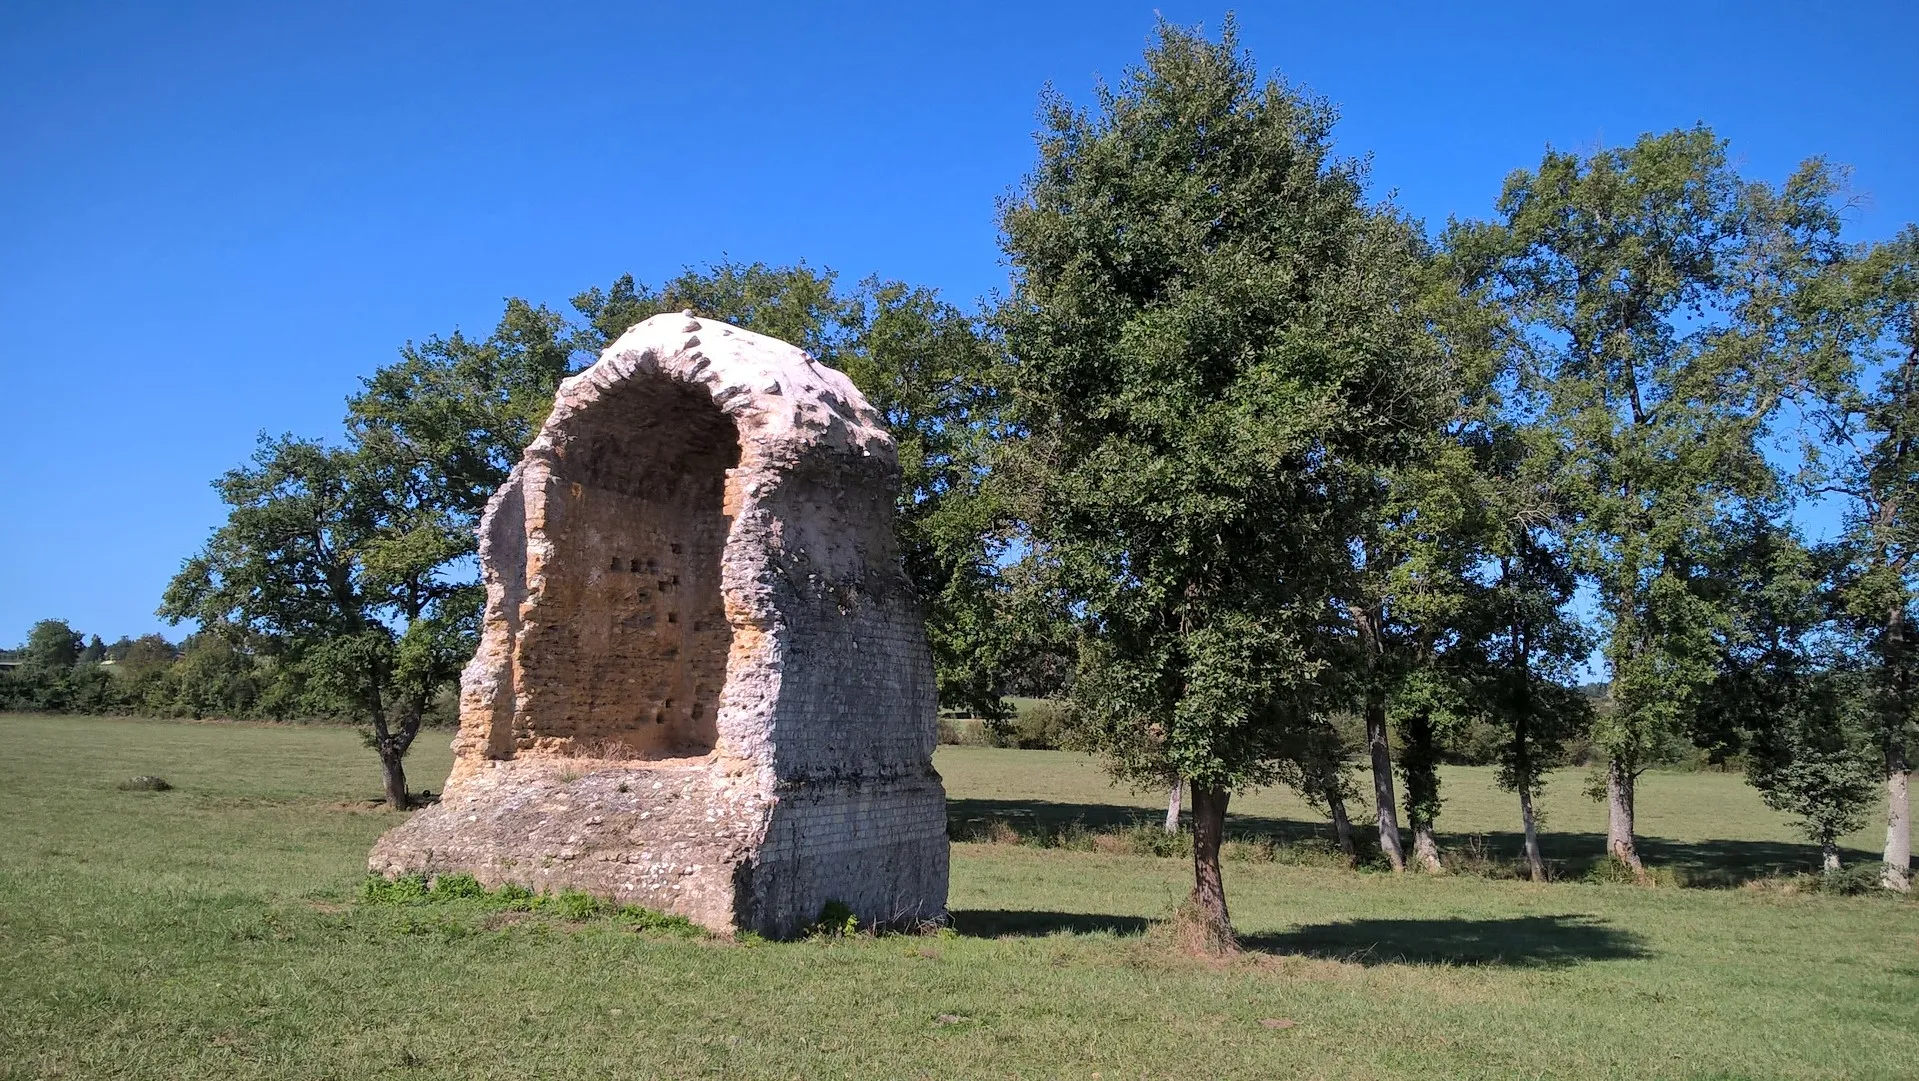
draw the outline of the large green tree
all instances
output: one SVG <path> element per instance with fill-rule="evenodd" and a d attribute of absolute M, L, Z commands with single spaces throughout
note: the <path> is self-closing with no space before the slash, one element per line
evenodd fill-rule
<path fill-rule="evenodd" d="M 1643 875 L 1633 836 L 1636 776 L 1691 734 L 1703 690 L 1716 675 L 1716 643 L 1727 616 L 1711 600 L 1710 569 L 1745 503 L 1770 494 L 1776 480 L 1760 446 L 1768 422 L 1792 380 L 1777 335 L 1778 300 L 1792 293 L 1801 270 L 1837 247 L 1831 170 L 1810 161 L 1779 191 L 1742 180 L 1727 161 L 1725 143 L 1704 128 L 1644 136 L 1630 146 L 1583 154 L 1549 151 L 1538 168 L 1508 178 L 1492 226 L 1455 231 L 1455 246 L 1468 258 L 1493 268 L 1487 283 L 1529 341 L 1524 383 L 1564 454 L 1560 489 L 1574 513 L 1573 554 L 1599 593 L 1612 702 L 1596 723 L 1595 740 L 1607 752 L 1608 853 Z"/>
<path fill-rule="evenodd" d="M 1554 485 L 1556 454 L 1547 433 L 1502 424 L 1490 432 L 1481 457 L 1485 542 L 1483 572 L 1463 622 L 1469 683 L 1479 710 L 1499 734 L 1496 783 L 1518 797 L 1522 834 L 1522 857 L 1534 882 L 1548 876 L 1539 841 L 1537 801 L 1549 769 L 1560 762 L 1562 741 L 1590 730 L 1593 718 L 1591 703 L 1573 687 L 1576 675 L 1590 654 L 1592 638 L 1569 610 L 1578 583 L 1566 542 L 1566 515 Z"/>
<path fill-rule="evenodd" d="M 1162 23 L 1141 64 L 1086 111 L 1048 95 L 1036 169 L 1002 211 L 1003 243 L 1015 280 L 1000 317 L 1011 357 L 1008 390 L 1021 441 L 1008 478 L 1028 492 L 1030 545 L 1057 569 L 1086 632 L 1075 694 L 1081 740 L 1103 751 L 1116 774 L 1152 785 L 1179 776 L 1191 784 L 1195 841 L 1193 906 L 1211 942 L 1230 943 L 1230 921 L 1217 857 L 1230 793 L 1270 778 L 1288 747 L 1288 722 L 1319 678 L 1311 645 L 1348 560 L 1338 540 L 1377 508 L 1347 495 L 1435 423 L 1435 352 L 1416 311 L 1418 238 L 1400 219 L 1364 201 L 1361 167 L 1330 152 L 1331 108 L 1281 81 L 1260 79 L 1228 24 L 1220 41 Z"/>
<path fill-rule="evenodd" d="M 1839 870 L 1838 837 L 1862 825 L 1876 782 L 1871 720 L 1875 705 L 1866 665 L 1861 665 L 1855 639 L 1846 633 L 1831 603 L 1844 594 L 1831 589 L 1835 545 L 1822 552 L 1809 551 L 1791 528 L 1755 521 L 1722 583 L 1733 618 L 1726 636 L 1721 672 L 1712 689 L 1709 705 L 1716 725 L 1700 734 L 1715 757 L 1742 759 L 1748 778 L 1768 805 L 1795 817 L 1807 838 L 1820 846 L 1823 871 Z"/>
<path fill-rule="evenodd" d="M 1892 242 L 1875 247 L 1839 272 L 1827 275 L 1821 290 L 1805 299 L 1809 320 L 1832 363 L 1810 380 L 1809 413 L 1814 425 L 1807 481 L 1816 492 L 1842 500 L 1843 531 L 1836 548 L 1840 559 L 1839 602 L 1852 635 L 1870 658 L 1871 730 L 1887 800 L 1883 885 L 1904 893 L 1911 885 L 1910 779 L 1912 748 L 1919 739 L 1919 649 L 1914 648 L 1915 599 L 1919 599 L 1919 227 L 1909 226 Z"/>
<path fill-rule="evenodd" d="M 1033 648 L 1033 623 L 1000 570 L 1007 559 L 1011 527 L 1007 501 L 990 481 L 991 461 L 1005 425 L 996 380 L 1001 369 L 998 346 L 970 315 L 941 300 L 935 291 L 869 278 L 850 299 L 851 336 L 830 361 L 844 370 L 884 419 L 898 447 L 902 474 L 895 524 L 904 567 L 922 597 L 942 705 L 992 719 L 1004 716 L 1009 668 Z"/>
<path fill-rule="evenodd" d="M 386 799 L 397 810 L 410 805 L 403 763 L 435 694 L 445 687 L 474 648 L 477 586 L 442 574 L 449 555 L 463 544 L 448 525 L 447 495 L 418 486 L 421 470 L 379 441 L 341 448 L 285 437 L 262 440 L 251 464 L 231 471 L 215 484 L 230 513 L 199 554 L 189 559 L 167 588 L 160 613 L 173 621 L 191 619 L 298 670 L 314 700 L 362 722 L 381 764 Z"/>
<path fill-rule="evenodd" d="M 34 623 L 22 651 L 23 668 L 51 673 L 64 672 L 80 661 L 83 636 L 72 629 L 64 620 L 46 619 Z"/>

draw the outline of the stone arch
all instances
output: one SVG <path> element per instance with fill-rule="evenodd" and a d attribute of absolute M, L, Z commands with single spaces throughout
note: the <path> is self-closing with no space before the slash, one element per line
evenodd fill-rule
<path fill-rule="evenodd" d="M 797 935 L 835 901 L 867 923 L 933 918 L 945 909 L 948 864 L 944 792 L 933 762 L 936 690 L 922 620 L 898 559 L 891 518 L 899 465 L 883 420 L 846 377 L 788 344 L 689 314 L 656 316 L 627 330 L 591 367 L 561 382 L 551 413 L 482 518 L 479 551 L 487 598 L 479 647 L 462 677 L 461 731 L 442 799 L 385 836 L 368 859 L 378 874 L 465 872 L 491 887 L 508 881 L 543 890 L 582 889 L 617 901 L 677 912 L 715 930 Z"/>
<path fill-rule="evenodd" d="M 609 759 L 659 759 L 702 755 L 716 748 L 718 713 L 732 638 L 722 598 L 721 567 L 731 521 L 724 502 L 727 477 L 740 460 L 739 433 L 705 388 L 656 372 L 639 372 L 615 385 L 573 417 L 552 447 L 544 501 L 543 587 L 527 615 L 517 676 L 520 704 L 514 749 Z"/>

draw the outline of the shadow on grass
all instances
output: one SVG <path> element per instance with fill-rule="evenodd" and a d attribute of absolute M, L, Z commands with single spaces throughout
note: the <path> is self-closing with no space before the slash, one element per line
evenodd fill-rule
<path fill-rule="evenodd" d="M 976 938 L 1019 937 L 1041 937 L 1053 934 L 1102 934 L 1129 935 L 1143 933 L 1151 921 L 1141 917 L 1098 914 L 993 909 L 989 910 L 958 910 L 951 913 L 953 927 L 959 934 Z"/>
<path fill-rule="evenodd" d="M 960 836 L 983 823 L 997 819 L 1005 821 L 1020 830 L 1056 831 L 1071 824 L 1101 832 L 1128 828 L 1143 824 L 1157 826 L 1163 822 L 1163 812 L 1130 806 L 1086 803 L 1065 803 L 1042 800 L 948 799 L 949 832 Z M 1228 814 L 1228 835 L 1237 838 L 1267 836 L 1277 841 L 1294 843 L 1334 836 L 1330 824 L 1267 817 Z"/>
<path fill-rule="evenodd" d="M 1641 937 L 1591 916 L 1571 914 L 1483 919 L 1363 919 L 1307 926 L 1285 934 L 1244 936 L 1240 939 L 1242 948 L 1277 954 L 1302 954 L 1368 965 L 1440 963 L 1477 966 L 1528 967 L 1562 967 L 1598 960 L 1635 959 L 1651 956 Z"/>
<path fill-rule="evenodd" d="M 1800 843 L 1720 839 L 1692 842 L 1641 836 L 1640 853 L 1649 865 L 1674 871 L 1682 885 L 1699 888 L 1726 888 L 1773 876 L 1814 871 L 1821 865 L 1818 847 Z M 1035 800 L 953 799 L 948 801 L 949 833 L 957 838 L 977 834 L 984 823 L 1002 819 L 1023 834 L 1055 833 L 1070 825 L 1101 832 L 1160 822 L 1161 813 L 1132 806 Z M 1228 839 L 1267 839 L 1279 845 L 1330 845 L 1334 837 L 1329 823 L 1229 813 L 1226 832 Z M 1581 878 L 1606 855 L 1604 833 L 1546 832 L 1541 834 L 1541 846 L 1558 879 Z M 1457 854 L 1468 847 L 1516 866 L 1523 838 L 1517 831 L 1494 831 L 1465 837 L 1441 833 L 1441 846 Z M 1878 853 L 1848 850 L 1841 852 L 1847 862 L 1878 860 Z M 1355 823 L 1360 842 L 1372 844 L 1371 830 Z"/>
<path fill-rule="evenodd" d="M 1563 967 L 1599 960 L 1639 959 L 1650 956 L 1642 938 L 1591 915 L 1570 914 L 1499 918 L 1365 919 L 1306 926 L 1288 933 L 1241 936 L 1242 949 L 1277 955 L 1305 955 L 1366 965 L 1415 964 L 1516 967 Z M 952 928 L 968 938 L 1041 937 L 1057 934 L 1141 935 L 1154 922 L 1141 917 L 1103 914 L 989 909 L 954 911 Z"/>

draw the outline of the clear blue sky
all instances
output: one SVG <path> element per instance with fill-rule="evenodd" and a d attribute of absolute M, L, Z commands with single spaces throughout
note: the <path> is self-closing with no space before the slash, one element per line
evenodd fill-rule
<path fill-rule="evenodd" d="M 1031 164 L 1036 94 L 1049 80 L 1077 101 L 1139 57 L 1158 9 L 1173 21 L 1217 27 L 1225 6 L 1180 3 L 814 4 L 99 4 L 66 0 L 0 5 L 0 646 L 19 642 L 34 619 L 56 616 L 107 638 L 164 628 L 152 614 L 165 581 L 222 516 L 207 481 L 245 458 L 260 430 L 331 436 L 355 383 L 411 337 L 490 327 L 506 294 L 553 303 L 628 271 L 648 281 L 718 257 L 812 264 L 935 285 L 965 303 L 1002 285 L 992 208 Z M 1505 173 L 1536 162 L 1544 146 L 1590 147 L 1703 120 L 1723 134 L 1749 174 L 1775 180 L 1812 153 L 1852 165 L 1863 203 L 1853 235 L 1880 239 L 1919 215 L 1919 4 L 1554 4 L 1468 5 L 1244 4 L 1242 38 L 1258 61 L 1340 104 L 1342 150 L 1373 155 L 1375 183 L 1428 222 L 1486 213 Z"/>

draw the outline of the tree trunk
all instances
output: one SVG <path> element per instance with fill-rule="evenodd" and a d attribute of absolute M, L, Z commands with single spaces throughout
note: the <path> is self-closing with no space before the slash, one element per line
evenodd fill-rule
<path fill-rule="evenodd" d="M 1884 888 L 1904 893 L 1911 890 L 1910 805 L 1910 768 L 1903 745 L 1894 745 L 1888 754 L 1886 785 L 1888 798 L 1887 831 L 1881 883 Z"/>
<path fill-rule="evenodd" d="M 1609 761 L 1606 782 L 1608 809 L 1608 830 L 1607 853 L 1629 868 L 1637 879 L 1644 881 L 1647 876 L 1637 851 L 1634 836 L 1634 777 L 1628 768 L 1616 757 Z"/>
<path fill-rule="evenodd" d="M 1431 873 L 1443 873 L 1444 869 L 1435 835 L 1431 826 L 1423 822 L 1414 826 L 1414 861 L 1421 870 Z"/>
<path fill-rule="evenodd" d="M 1885 662 L 1891 670 L 1892 684 L 1891 704 L 1892 716 L 1886 727 L 1884 762 L 1888 802 L 1886 840 L 1883 857 L 1881 884 L 1883 888 L 1902 893 L 1910 892 L 1910 765 L 1905 744 L 1901 736 L 1908 714 L 1911 689 L 1907 664 L 1906 606 L 1898 604 L 1888 612 Z M 1907 373 L 1919 362 L 1919 348 L 1908 357 Z"/>
<path fill-rule="evenodd" d="M 1183 783 L 1181 779 L 1175 778 L 1172 783 L 1169 792 L 1167 809 L 1164 824 L 1164 831 L 1169 834 L 1177 834 L 1179 829 Z"/>
<path fill-rule="evenodd" d="M 1381 849 L 1395 872 L 1405 871 L 1405 859 L 1397 823 L 1391 761 L 1383 696 L 1369 690 L 1365 720 L 1374 784 L 1377 818 Z"/>
<path fill-rule="evenodd" d="M 406 810 L 410 805 L 403 765 L 403 757 L 397 754 L 384 753 L 380 755 L 383 775 L 385 796 L 391 808 L 395 810 Z"/>
<path fill-rule="evenodd" d="M 1198 921 L 1202 947 L 1211 952 L 1226 952 L 1235 947 L 1221 874 L 1220 852 L 1224 820 L 1230 794 L 1227 790 L 1194 783 L 1191 787 L 1195 883 L 1190 903 Z"/>
<path fill-rule="evenodd" d="M 1401 728 L 1400 772 L 1406 795 L 1407 823 L 1413 834 L 1413 863 L 1422 870 L 1431 873 L 1442 873 L 1444 869 L 1436 839 L 1434 827 L 1440 806 L 1437 740 L 1432 717 L 1429 711 L 1420 710 L 1405 718 Z"/>
<path fill-rule="evenodd" d="M 1357 866 L 1358 855 L 1348 811 L 1336 779 L 1327 783 L 1326 795 L 1337 841 L 1341 850 L 1348 860 L 1350 865 Z"/>
<path fill-rule="evenodd" d="M 1538 841 L 1536 820 L 1530 788 L 1522 784 L 1519 789 L 1520 805 L 1524 838 L 1523 845 L 1523 854 L 1529 870 L 1531 881 L 1544 882 L 1547 876 Z"/>

